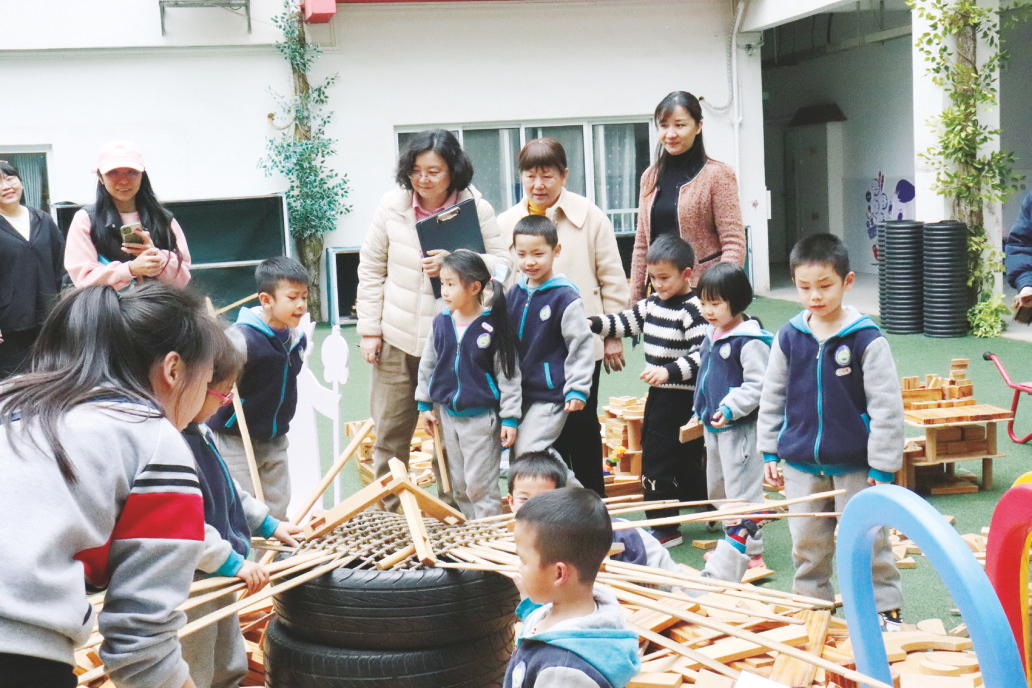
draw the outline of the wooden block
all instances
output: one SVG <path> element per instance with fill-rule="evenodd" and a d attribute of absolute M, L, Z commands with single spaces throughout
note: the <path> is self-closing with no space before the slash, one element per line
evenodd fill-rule
<path fill-rule="evenodd" d="M 961 439 L 965 441 L 985 439 L 987 436 L 986 427 L 982 425 L 970 425 L 961 427 L 962 433 Z"/>
<path fill-rule="evenodd" d="M 952 359 L 950 365 L 951 368 L 961 368 L 966 369 L 970 363 L 970 359 L 966 358 L 959 358 L 957 359 Z"/>
<path fill-rule="evenodd" d="M 977 657 L 973 654 L 966 652 L 957 652 L 936 651 L 925 654 L 924 659 L 929 660 L 941 666 L 948 666 L 959 670 L 959 674 L 972 674 L 978 672 L 980 668 Z M 959 675 L 956 673 L 951 672 L 947 674 L 936 674 L 939 675 Z M 931 673 L 924 671 L 922 666 L 922 673 Z"/>
<path fill-rule="evenodd" d="M 978 486 L 964 481 L 958 481 L 951 483 L 946 483 L 933 486 L 929 488 L 929 493 L 935 496 L 958 494 L 966 494 L 978 492 Z"/>
<path fill-rule="evenodd" d="M 899 569 L 916 569 L 916 561 L 911 557 L 906 557 L 896 562 L 896 567 Z"/>
<path fill-rule="evenodd" d="M 764 566 L 748 569 L 741 579 L 741 583 L 746 584 L 750 584 L 769 577 L 773 575 L 774 571 Z"/>
<path fill-rule="evenodd" d="M 738 638 L 725 638 L 705 647 L 699 648 L 698 653 L 720 662 L 727 663 L 748 657 L 766 654 L 770 648 L 758 645 L 749 640 L 745 640 Z M 808 643 L 809 637 L 806 626 L 802 625 L 789 625 L 759 633 L 764 639 L 776 641 L 793 646 L 798 647 Z M 698 669 L 703 665 L 686 658 L 688 668 Z M 951 649 L 949 648 L 935 648 L 939 649 Z"/>
<path fill-rule="evenodd" d="M 976 403 L 975 399 L 971 396 L 965 398 L 963 395 L 963 387 L 962 389 L 962 394 L 961 398 L 957 400 L 956 405 L 957 407 L 966 406 L 974 406 Z"/>
<path fill-rule="evenodd" d="M 907 653 L 928 650 L 960 651 L 972 649 L 973 645 L 970 639 L 935 635 L 918 631 L 908 632 L 908 631 L 883 634 L 887 652 L 891 651 L 897 654 L 901 651 Z"/>
<path fill-rule="evenodd" d="M 901 391 L 904 402 L 918 402 L 937 401 L 943 398 L 942 390 L 938 389 L 926 389 L 917 387 Z"/>
<path fill-rule="evenodd" d="M 397 492 L 415 549 L 416 555 L 420 562 L 428 566 L 432 566 L 437 562 L 423 518 L 423 514 L 415 494 L 404 488 Z M 392 457 L 389 462 L 391 473 L 396 480 L 407 482 L 407 469 L 401 460 Z"/>
<path fill-rule="evenodd" d="M 675 625 L 683 623 L 680 619 L 669 614 L 647 609 L 641 609 L 632 613 L 628 618 L 629 622 L 651 631 L 658 633 L 665 631 Z M 696 611 L 700 606 L 694 602 L 686 600 L 668 600 L 670 609 L 676 611 Z"/>
<path fill-rule="evenodd" d="M 710 550 L 716 548 L 719 541 L 717 540 L 692 540 L 692 546 L 697 549 L 704 550 Z"/>
<path fill-rule="evenodd" d="M 988 453 L 988 440 L 984 438 L 978 439 L 954 441 L 940 442 L 938 446 L 939 453 L 945 455 L 976 454 L 984 454 Z M 949 429 L 961 430 L 957 427 Z"/>
<path fill-rule="evenodd" d="M 976 534 L 966 534 L 961 537 L 973 552 L 984 552 L 986 549 L 986 538 Z"/>
<path fill-rule="evenodd" d="M 683 682 L 683 676 L 678 673 L 641 672 L 636 676 L 627 684 L 627 688 L 679 688 Z"/>
<path fill-rule="evenodd" d="M 699 671 L 698 677 L 695 683 L 695 688 L 734 688 L 735 680 L 708 670 Z"/>
<path fill-rule="evenodd" d="M 949 515 L 943 514 L 943 517 L 947 522 L 948 523 L 952 525 L 955 523 L 955 518 L 953 515 Z"/>
<path fill-rule="evenodd" d="M 934 618 L 930 618 L 919 622 L 916 625 L 917 629 L 922 632 L 935 634 L 936 635 L 947 635 L 945 627 L 941 619 Z"/>
<path fill-rule="evenodd" d="M 953 442 L 962 440 L 963 432 L 962 427 L 947 427 L 945 428 L 939 428 L 932 431 L 935 435 L 936 439 L 940 444 L 944 442 Z"/>
<path fill-rule="evenodd" d="M 704 427 L 698 419 L 694 418 L 680 428 L 679 440 L 682 444 L 702 437 L 704 432 Z"/>
<path fill-rule="evenodd" d="M 809 687 L 813 682 L 817 672 L 817 667 L 811 664 L 786 655 L 779 655 L 775 662 L 769 678 L 773 681 L 778 682 L 790 687 Z M 821 656 L 824 647 L 831 614 L 829 610 L 803 611 L 794 616 L 806 621 L 808 640 L 805 649 L 812 654 Z"/>

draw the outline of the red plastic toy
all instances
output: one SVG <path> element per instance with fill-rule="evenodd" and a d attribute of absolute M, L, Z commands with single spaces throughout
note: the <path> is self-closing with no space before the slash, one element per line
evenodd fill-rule
<path fill-rule="evenodd" d="M 1007 429 L 1010 437 L 1015 443 L 1023 444 L 1028 442 L 1032 437 L 1032 433 L 1020 439 L 1014 432 L 1014 425 L 1019 398 L 1022 393 L 1032 394 L 1032 383 L 1014 383 L 1011 379 L 1003 365 L 995 354 L 986 351 L 983 355 L 984 360 L 993 362 L 999 371 L 1008 387 L 1015 390 L 1011 408 L 1013 416 L 1008 423 Z"/>

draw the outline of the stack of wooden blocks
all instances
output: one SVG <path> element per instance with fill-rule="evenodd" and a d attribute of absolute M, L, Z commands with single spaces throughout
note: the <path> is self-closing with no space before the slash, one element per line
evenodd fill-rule
<path fill-rule="evenodd" d="M 417 427 L 410 444 L 409 471 L 411 480 L 422 488 L 436 482 L 432 469 L 432 458 L 434 454 L 433 438 L 426 433 L 420 423 Z M 363 485 L 368 485 L 374 480 L 374 470 L 372 457 L 375 440 L 375 430 L 362 441 L 359 451 L 359 474 Z M 350 437 L 354 437 L 358 429 L 365 421 L 353 421 L 345 424 L 345 432 Z"/>
<path fill-rule="evenodd" d="M 934 374 L 926 375 L 923 382 L 918 376 L 902 377 L 901 383 L 904 407 L 904 411 L 960 407 L 975 404 L 973 388 L 973 382 L 967 378 L 967 369 L 970 359 L 952 359 L 949 377 L 943 378 Z"/>
<path fill-rule="evenodd" d="M 604 414 L 599 417 L 603 434 L 603 460 L 607 460 L 615 464 L 605 477 L 607 497 L 641 493 L 641 432 L 645 400 L 630 396 L 624 397 L 610 397 L 608 405 L 603 408 Z"/>
<path fill-rule="evenodd" d="M 904 448 L 903 465 L 895 480 L 900 485 L 915 490 L 920 483 L 934 495 L 966 493 L 978 491 L 974 474 L 956 474 L 955 465 L 958 461 L 982 460 L 982 488 L 992 488 L 992 460 L 1001 456 L 997 452 L 996 421 L 1011 419 L 1011 412 L 994 406 L 978 404 L 974 397 L 973 382 L 967 378 L 968 359 L 952 359 L 949 377 L 927 374 L 923 382 L 917 377 L 903 377 L 901 383 L 906 424 L 925 429 L 925 437 L 908 439 Z"/>

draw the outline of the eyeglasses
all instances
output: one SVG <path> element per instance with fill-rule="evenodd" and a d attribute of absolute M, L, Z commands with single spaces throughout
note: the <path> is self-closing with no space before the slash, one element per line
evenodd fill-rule
<path fill-rule="evenodd" d="M 420 171 L 414 170 L 409 173 L 409 178 L 412 180 L 418 180 L 424 177 L 431 181 L 439 181 L 445 177 L 448 173 L 446 170 L 426 171 Z"/>
<path fill-rule="evenodd" d="M 234 396 L 232 392 L 224 395 L 208 387 L 207 393 L 212 395 L 220 400 L 219 406 L 223 407 L 227 406 L 233 402 Z"/>

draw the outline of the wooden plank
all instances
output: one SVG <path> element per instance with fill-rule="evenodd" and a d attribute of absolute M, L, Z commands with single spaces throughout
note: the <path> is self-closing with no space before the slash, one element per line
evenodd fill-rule
<path fill-rule="evenodd" d="M 704 425 L 697 419 L 693 419 L 680 428 L 679 439 L 682 444 L 702 437 L 704 432 Z"/>
<path fill-rule="evenodd" d="M 743 638 L 729 637 L 702 648 L 698 649 L 699 654 L 724 664 L 769 652 L 771 648 L 753 642 Z M 809 639 L 807 627 L 800 625 L 790 625 L 757 633 L 764 640 L 778 642 L 788 645 L 798 647 L 806 644 Z M 685 659 L 687 668 L 699 670 L 702 666 L 701 662 Z"/>
<path fill-rule="evenodd" d="M 328 511 L 314 518 L 305 525 L 305 537 L 310 540 L 321 537 L 381 499 L 392 491 L 397 482 L 392 475 L 387 474 L 369 484 Z"/>
<path fill-rule="evenodd" d="M 791 688 L 809 688 L 816 677 L 817 666 L 786 655 L 778 655 L 769 678 L 773 681 L 781 683 Z M 823 652 L 830 620 L 831 612 L 828 610 L 802 611 L 793 616 L 806 620 L 806 628 L 808 639 L 805 649 L 809 652 L 820 656 Z"/>
<path fill-rule="evenodd" d="M 695 683 L 695 688 L 734 688 L 735 682 L 733 679 L 705 670 L 700 672 L 698 678 Z"/>
<path fill-rule="evenodd" d="M 719 540 L 706 539 L 708 540 L 692 540 L 692 546 L 697 549 L 704 550 L 711 550 L 717 547 Z"/>
<path fill-rule="evenodd" d="M 683 681 L 683 676 L 678 673 L 668 673 L 642 672 L 630 680 L 626 688 L 681 688 Z"/>

